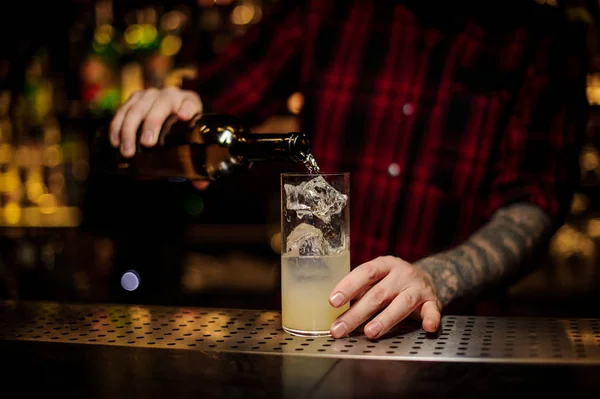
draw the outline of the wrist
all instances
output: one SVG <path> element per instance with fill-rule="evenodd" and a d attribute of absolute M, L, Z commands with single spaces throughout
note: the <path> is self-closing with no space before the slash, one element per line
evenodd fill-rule
<path fill-rule="evenodd" d="M 416 267 L 423 273 L 430 282 L 436 293 L 441 308 L 445 307 L 455 299 L 459 291 L 460 281 L 456 273 L 456 270 L 452 267 L 452 263 L 447 261 L 443 254 L 437 254 L 422 259 L 412 264 Z"/>

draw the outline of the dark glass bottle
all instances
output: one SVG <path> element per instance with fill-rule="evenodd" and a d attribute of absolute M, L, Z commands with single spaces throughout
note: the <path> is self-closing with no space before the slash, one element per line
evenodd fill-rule
<path fill-rule="evenodd" d="M 107 127 L 98 131 L 95 136 L 92 152 L 92 166 L 95 171 L 153 179 L 161 179 L 214 180 L 248 170 L 253 162 L 264 161 L 282 161 L 305 162 L 310 158 L 310 143 L 303 133 L 253 133 L 237 118 L 231 115 L 213 114 L 199 114 L 189 121 L 180 121 L 175 114 L 166 120 L 162 128 L 156 145 L 149 148 L 139 145 L 139 136 L 135 155 L 131 158 L 124 158 L 119 150 L 110 144 Z"/>

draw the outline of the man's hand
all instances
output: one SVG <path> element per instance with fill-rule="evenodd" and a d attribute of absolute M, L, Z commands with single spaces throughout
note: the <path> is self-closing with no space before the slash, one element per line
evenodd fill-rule
<path fill-rule="evenodd" d="M 412 315 L 422 321 L 423 329 L 428 332 L 435 332 L 439 327 L 441 319 L 441 304 L 437 297 L 431 276 L 426 272 L 398 258 L 390 256 L 384 256 L 360 265 L 350 273 L 334 288 L 329 299 L 331 306 L 339 307 L 354 299 L 357 301 L 331 325 L 330 330 L 334 338 L 340 338 L 348 334 L 374 315 L 378 314 L 365 326 L 364 333 L 370 339 L 375 339 L 380 337 L 405 318 Z"/>
<path fill-rule="evenodd" d="M 171 87 L 161 90 L 152 88 L 134 93 L 120 108 L 115 115 L 110 125 L 110 142 L 115 148 L 119 147 L 123 157 L 131 157 L 135 154 L 137 129 L 142 125 L 140 143 L 148 148 L 154 146 L 157 142 L 161 128 L 165 121 L 170 115 L 175 114 L 182 120 L 188 120 L 204 109 L 198 94 L 192 91 L 186 91 L 178 88 Z"/>

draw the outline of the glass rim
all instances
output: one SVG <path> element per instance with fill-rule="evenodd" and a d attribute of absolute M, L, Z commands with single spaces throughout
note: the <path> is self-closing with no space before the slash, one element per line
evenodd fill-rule
<path fill-rule="evenodd" d="M 350 172 L 330 173 L 302 173 L 294 172 L 292 173 L 281 173 L 280 176 L 283 177 L 308 177 L 315 176 L 313 177 L 324 176 L 322 177 L 350 176 Z"/>

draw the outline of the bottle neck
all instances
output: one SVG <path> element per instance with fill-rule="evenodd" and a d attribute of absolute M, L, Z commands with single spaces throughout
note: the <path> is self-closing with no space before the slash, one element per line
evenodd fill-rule
<path fill-rule="evenodd" d="M 310 152 L 310 143 L 307 137 L 301 133 L 293 132 L 291 133 L 272 133 L 250 134 L 240 138 L 230 149 L 232 155 L 241 156 L 250 162 L 270 160 L 290 160 L 296 162 L 303 162 L 306 157 Z"/>

